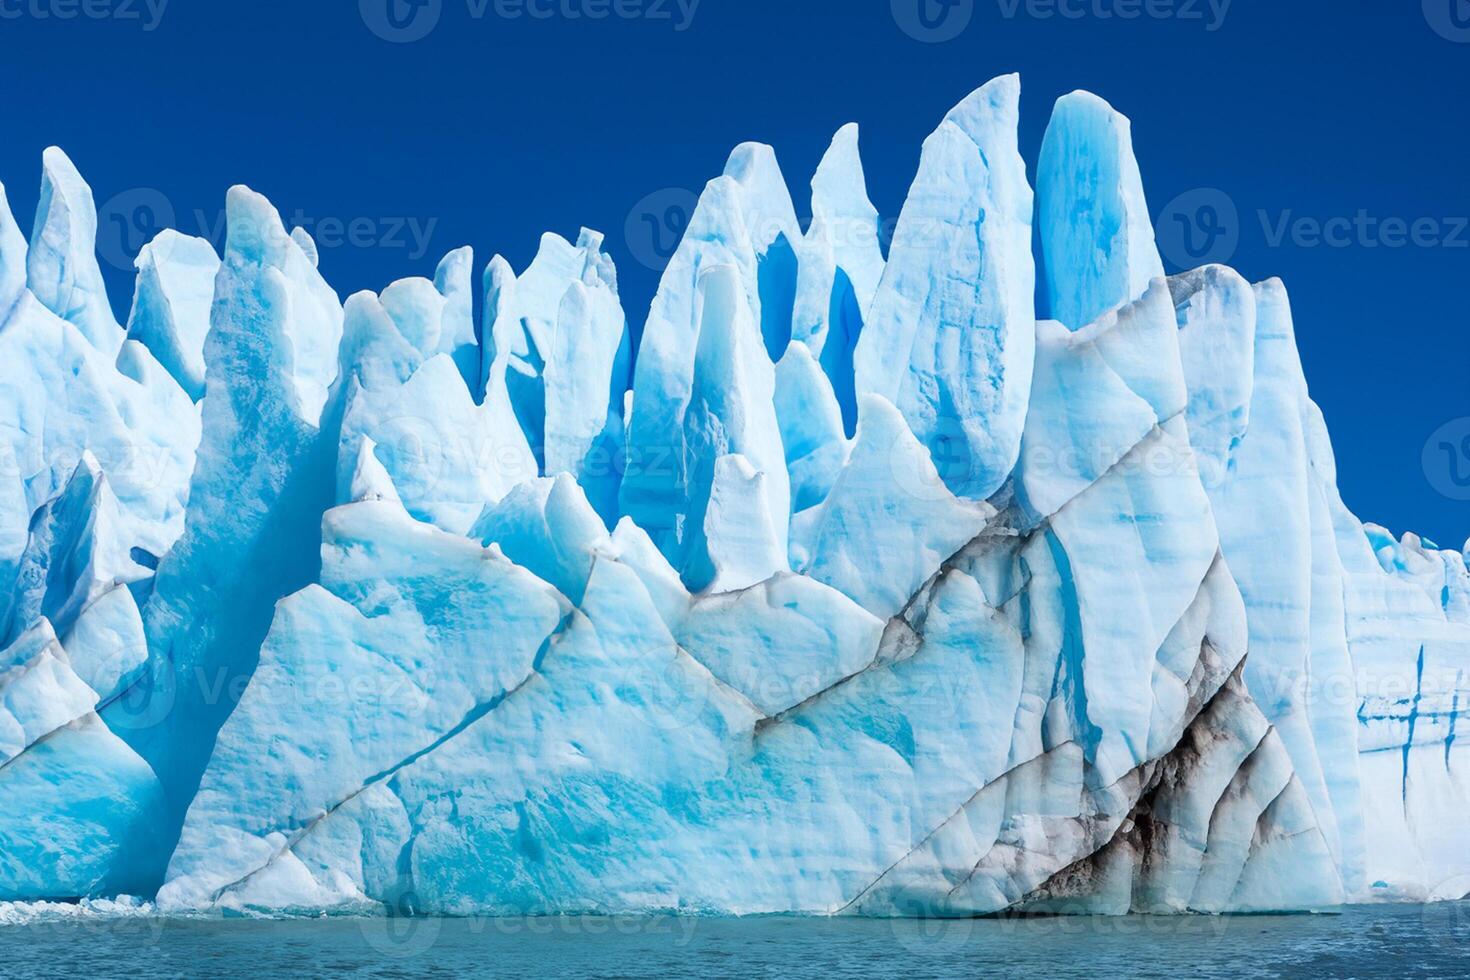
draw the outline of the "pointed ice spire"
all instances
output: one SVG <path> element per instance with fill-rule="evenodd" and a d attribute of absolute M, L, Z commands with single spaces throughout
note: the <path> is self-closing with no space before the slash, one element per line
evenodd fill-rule
<path fill-rule="evenodd" d="M 433 281 L 420 277 L 412 277 L 392 282 L 373 302 L 366 298 L 356 301 L 357 327 L 370 327 L 360 338 L 348 340 L 343 346 L 355 349 L 370 337 L 376 337 L 369 343 L 380 356 L 399 344 L 395 341 L 385 347 L 383 343 L 387 335 L 377 313 L 386 314 L 400 340 L 415 352 L 408 374 L 400 374 L 399 381 L 405 381 L 417 365 L 440 354 L 450 356 L 472 394 L 477 394 L 480 378 L 480 354 L 472 316 L 471 272 L 473 256 L 469 247 L 448 254 L 439 264 Z M 393 356 L 401 363 L 405 363 L 401 357 Z"/>
<path fill-rule="evenodd" d="M 0 184 L 0 327 L 24 290 L 26 285 L 27 243 L 14 219 L 3 184 Z"/>
<path fill-rule="evenodd" d="M 1164 276 L 1131 137 L 1131 123 L 1100 97 L 1084 92 L 1075 92 L 1058 100 L 1045 137 L 1038 167 L 1039 219 L 1051 316 L 1073 330 L 1082 329 L 1112 309 L 1141 298 L 1152 280 Z"/>
<path fill-rule="evenodd" d="M 403 337 L 378 295 L 370 290 L 363 290 L 348 297 L 344 307 L 343 338 L 338 352 L 343 403 L 336 464 L 336 503 L 354 503 L 358 489 L 358 475 L 363 465 L 363 443 L 371 442 L 375 450 L 378 443 L 355 422 L 365 403 L 371 406 L 381 398 L 394 396 L 423 363 L 422 354 Z"/>
<path fill-rule="evenodd" d="M 370 437 L 362 437 L 347 495 L 347 503 L 357 503 L 369 501 L 387 501 L 402 503 L 391 478 L 375 454 L 376 444 Z"/>
<path fill-rule="evenodd" d="M 1175 309 L 1181 360 L 1189 397 L 1188 417 L 1190 441 L 1198 460 L 1207 490 L 1217 488 L 1225 478 L 1233 451 L 1241 444 L 1249 428 L 1254 389 L 1254 363 L 1257 316 L 1255 291 L 1243 277 L 1224 266 L 1206 266 L 1168 280 Z"/>
<path fill-rule="evenodd" d="M 170 709 L 156 725 L 126 731 L 129 744 L 147 760 L 166 788 L 169 809 L 161 833 L 176 833 L 207 763 L 217 734 L 255 670 L 278 601 L 313 582 L 321 566 L 321 515 L 336 501 L 336 399 L 328 412 L 328 394 L 337 377 L 344 312 L 336 295 L 265 198 L 241 185 L 227 194 L 228 232 L 206 346 L 208 394 L 202 403 L 203 435 L 189 490 L 184 534 L 159 564 L 154 592 L 143 612 L 150 649 L 162 652 L 157 671 L 145 675 L 139 695 L 169 697 Z M 207 693 L 191 677 L 215 676 L 224 686 Z M 117 704 L 104 717 L 127 713 L 126 705 Z"/>
<path fill-rule="evenodd" d="M 88 715 L 97 704 L 97 694 L 76 675 L 50 624 L 43 620 L 8 649 L 0 651 L 0 662 L 6 669 L 0 672 L 0 770 L 6 769 L 24 753 Z M 50 802 L 46 795 L 34 792 L 26 794 L 25 789 L 42 780 L 7 780 L 7 796 L 21 790 L 22 809 L 27 805 L 45 805 L 34 798 Z M 7 860 L 13 863 L 17 843 L 12 827 L 6 827 Z M 75 846 L 68 834 L 51 843 L 52 848 Z M 79 777 L 57 765 L 57 775 L 64 770 L 69 778 L 79 778 L 83 786 L 95 785 L 84 775 Z M 84 859 L 82 854 L 67 854 L 74 861 Z M 12 872 L 6 884 L 12 889 L 15 879 Z M 70 830 L 64 817 L 55 822 Z M 38 862 L 19 865 L 30 871 Z M 48 770 L 42 778 L 58 778 Z"/>
<path fill-rule="evenodd" d="M 702 278 L 711 268 L 725 267 L 733 271 L 745 316 L 756 323 L 767 354 L 780 356 L 790 338 L 800 249 L 806 248 L 771 148 L 749 143 L 733 152 L 726 173 L 707 184 L 678 248 L 663 275 L 638 348 L 628 433 L 628 463 L 620 494 L 621 509 L 644 529 L 671 561 L 678 561 L 684 538 L 698 534 L 698 525 L 683 523 L 693 458 L 684 445 L 705 298 Z"/>
<path fill-rule="evenodd" d="M 500 501 L 487 507 L 469 534 L 486 546 L 498 545 L 507 557 L 552 585 L 575 604 L 580 604 L 598 552 L 612 542 L 607 530 L 574 479 L 565 473 L 555 477 L 528 481 L 517 486 Z"/>
<path fill-rule="evenodd" d="M 509 276 L 509 267 L 487 269 L 487 337 L 491 360 L 486 383 L 503 385 L 527 439 L 544 470 L 548 403 L 546 373 L 564 297 L 575 283 L 599 295 L 598 306 L 609 308 L 618 305 L 616 274 L 610 258 L 602 253 L 603 235 L 583 228 L 575 245 L 556 234 L 544 234 L 536 258 L 520 277 Z M 621 307 L 617 316 L 610 319 L 621 320 Z M 495 290 L 493 302 L 488 291 Z"/>
<path fill-rule="evenodd" d="M 648 535 L 629 518 L 624 517 L 619 521 L 609 541 L 598 550 L 598 557 L 614 560 L 632 569 L 643 584 L 664 622 L 671 630 L 684 620 L 689 612 L 691 597 L 679 576 Z"/>
<path fill-rule="evenodd" d="M 443 315 L 443 324 L 440 334 L 440 352 L 451 354 L 473 394 L 479 375 L 480 349 L 473 317 L 473 249 L 467 246 L 449 252 L 435 269 L 434 286 L 446 300 Z"/>
<path fill-rule="evenodd" d="M 508 360 L 495 362 L 495 379 L 483 400 L 477 399 L 479 347 L 462 341 L 473 334 L 468 291 L 471 254 L 462 248 L 441 261 L 434 282 L 417 277 L 392 283 L 379 297 L 365 292 L 348 300 L 342 363 L 353 376 L 344 404 L 337 462 L 338 499 L 347 499 L 357 464 L 357 447 L 365 437 L 374 440 L 377 455 L 407 513 L 454 534 L 465 534 L 489 502 L 498 501 L 519 482 L 538 476 L 539 471 L 502 383 Z M 507 267 L 498 257 L 486 275 L 493 286 Z M 492 311 L 501 304 L 499 292 L 488 299 Z M 472 382 L 464 375 L 472 367 Z"/>
<path fill-rule="evenodd" d="M 880 395 L 868 395 L 863 398 L 858 432 L 850 456 L 824 504 L 805 513 L 793 524 L 791 553 L 801 573 L 839 590 L 883 620 L 898 615 L 939 567 L 983 530 L 996 511 L 989 504 L 956 498 L 944 485 L 924 446 L 916 440 L 901 414 Z"/>
<path fill-rule="evenodd" d="M 821 161 L 812 182 L 813 227 L 823 226 L 831 244 L 838 267 L 846 273 L 856 294 L 861 310 L 868 311 L 877 290 L 885 267 L 880 241 L 881 228 L 879 213 L 868 197 L 865 174 L 859 149 L 859 127 L 852 122 L 839 130 Z"/>
<path fill-rule="evenodd" d="M 684 237 L 665 271 L 649 313 L 635 363 L 628 424 L 628 466 L 620 492 L 621 510 L 649 534 L 667 558 L 676 564 L 684 528 L 677 516 L 683 512 L 689 455 L 683 451 L 683 433 L 693 380 L 695 355 L 699 334 L 700 280 L 703 270 L 718 264 L 736 264 L 749 308 L 758 309 L 755 254 L 741 216 L 743 196 L 739 185 L 727 176 L 709 182 L 690 220 Z"/>
<path fill-rule="evenodd" d="M 616 524 L 625 432 L 623 413 L 624 398 L 631 382 L 631 340 L 623 310 L 614 292 L 604 288 L 591 289 L 575 281 L 564 295 L 553 329 L 544 375 L 546 408 L 545 429 L 545 471 L 551 475 L 567 473 L 578 479 L 589 501 L 610 528 Z"/>
<path fill-rule="evenodd" d="M 394 322 L 400 335 L 426 359 L 441 351 L 441 332 L 444 324 L 445 298 L 430 280 L 418 277 L 412 277 L 394 281 L 379 295 L 382 306 Z"/>
<path fill-rule="evenodd" d="M 790 484 L 774 401 L 775 371 L 760 344 L 734 268 L 723 265 L 709 270 L 701 280 L 702 304 L 693 383 L 682 445 L 696 465 L 683 489 L 684 498 L 676 509 L 685 530 L 680 564 L 687 584 L 693 592 L 705 588 L 716 571 L 707 553 L 706 512 L 713 490 L 715 461 L 724 455 L 740 454 L 763 479 L 750 487 L 757 496 L 754 503 L 765 513 L 781 555 L 787 550 L 790 509 Z"/>
<path fill-rule="evenodd" d="M 483 275 L 482 286 L 483 305 L 481 326 L 480 371 L 479 394 L 483 395 L 495 380 L 503 386 L 504 360 L 497 361 L 497 345 L 494 335 L 494 327 L 499 318 L 502 307 L 508 303 L 516 282 L 515 273 L 507 260 L 497 253 L 488 263 Z"/>
<path fill-rule="evenodd" d="M 290 237 L 298 246 L 314 268 L 319 268 L 320 262 L 319 250 L 314 238 L 305 229 L 298 226 L 292 229 Z"/>
<path fill-rule="evenodd" d="M 357 384 L 366 389 L 381 389 L 405 383 L 423 362 L 423 354 L 404 338 L 378 295 L 370 291 L 362 291 L 349 297 L 344 308 L 344 331 L 340 351 L 340 368 L 345 376 L 353 376 Z"/>
<path fill-rule="evenodd" d="M 206 354 L 229 352 L 233 359 L 254 360 L 269 352 L 271 367 L 280 371 L 295 393 L 298 418 L 317 426 L 337 373 L 343 318 L 341 302 L 296 240 L 288 234 L 275 207 L 264 197 L 242 185 L 231 188 L 226 198 L 228 235 L 214 315 L 228 317 L 231 337 L 218 337 Z M 225 373 L 235 379 L 258 378 L 261 370 L 243 363 L 231 366 Z M 250 340 L 243 335 L 262 332 L 269 335 Z"/>
<path fill-rule="evenodd" d="M 64 634 L 87 605 L 110 589 L 147 578 L 149 572 L 130 558 L 130 542 L 121 535 L 122 523 L 118 502 L 98 461 L 90 451 L 84 451 L 80 462 L 59 497 L 46 505 L 33 519 L 28 547 L 22 558 L 1 639 L 8 643 L 43 617 Z"/>
<path fill-rule="evenodd" d="M 92 191 L 63 151 L 53 146 L 43 153 L 43 179 L 27 264 L 29 288 L 43 304 L 59 316 L 73 323 L 94 346 L 109 356 L 115 356 L 125 336 L 110 307 L 96 254 L 97 216 Z"/>
<path fill-rule="evenodd" d="M 746 222 L 758 252 L 782 234 L 793 236 L 799 233 L 800 228 L 788 187 L 773 148 L 765 144 L 749 142 L 737 146 L 728 158 L 724 173 L 741 185 L 745 192 L 745 208 Z"/>
<path fill-rule="evenodd" d="M 501 375 L 516 416 L 540 464 L 543 460 L 546 401 L 543 373 L 552 330 L 562 298 L 572 281 L 580 278 L 581 264 L 576 248 L 558 234 L 543 234 L 537 254 L 530 265 L 500 296 L 495 319 L 489 329 L 497 363 L 496 371 Z"/>
<path fill-rule="evenodd" d="M 828 379 L 804 342 L 794 340 L 776 367 L 776 407 L 792 489 L 792 514 L 817 506 L 826 498 L 847 457 L 848 445 L 845 435 L 843 414 Z"/>
<path fill-rule="evenodd" d="M 919 171 L 899 220 L 886 271 L 855 354 L 857 394 L 879 394 L 901 411 L 913 432 L 935 458 L 947 486 L 960 497 L 986 500 L 1003 485 L 1018 457 L 1031 385 L 1035 346 L 1034 265 L 1031 236 L 1033 198 L 1017 143 L 1020 79 L 1012 74 L 989 82 L 952 110 L 924 147 Z"/>
<path fill-rule="evenodd" d="M 215 281 L 221 263 L 209 241 L 165 229 L 141 251 L 136 261 L 138 274 L 127 336 L 143 344 L 195 402 L 205 397 L 204 343 L 208 332 Z"/>
<path fill-rule="evenodd" d="M 798 252 L 804 241 L 789 190 L 772 147 L 757 143 L 746 143 L 736 148 L 727 162 L 725 175 L 735 180 L 743 189 L 744 221 L 755 252 L 760 309 L 759 324 L 767 351 L 773 362 L 781 357 L 793 334 L 793 316 L 797 299 L 799 267 Z"/>
<path fill-rule="evenodd" d="M 881 251 L 879 215 L 868 198 L 858 146 L 858 126 L 851 124 L 840 129 L 820 164 L 812 183 L 813 221 L 805 239 L 793 319 L 792 340 L 802 340 L 820 360 L 838 400 L 846 433 L 852 433 L 857 421 L 856 396 L 853 385 L 853 358 L 862 327 L 886 267 Z"/>

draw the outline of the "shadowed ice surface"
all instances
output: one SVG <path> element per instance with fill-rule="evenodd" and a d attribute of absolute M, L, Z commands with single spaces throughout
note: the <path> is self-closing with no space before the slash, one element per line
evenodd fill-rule
<path fill-rule="evenodd" d="M 126 976 L 134 980 L 168 977 L 253 975 L 658 977 L 690 975 L 709 977 L 1161 977 L 1463 977 L 1470 973 L 1470 903 L 1429 906 L 1368 906 L 1329 916 L 1050 918 L 942 921 L 772 918 L 733 919 L 615 918 L 463 919 L 174 920 L 25 912 L 29 924 L 0 927 L 0 957 L 6 977 Z"/>

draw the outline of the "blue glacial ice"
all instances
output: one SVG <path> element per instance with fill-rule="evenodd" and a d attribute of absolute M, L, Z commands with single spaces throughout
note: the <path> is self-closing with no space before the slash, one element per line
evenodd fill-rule
<path fill-rule="evenodd" d="M 1086 92 L 1059 101 L 1043 144 L 1034 195 L 1018 145 L 1021 83 L 1012 75 L 986 84 L 947 115 L 930 138 L 886 255 L 852 125 L 839 130 L 815 174 L 805 227 L 771 147 L 743 144 L 703 194 L 640 333 L 632 329 L 601 234 L 546 235 L 527 269 L 453 250 L 433 273 L 341 300 L 323 276 L 315 243 L 248 188 L 230 190 L 225 250 L 166 230 L 140 254 L 131 315 L 112 314 L 95 254 L 96 213 L 89 187 L 61 150 L 47 149 L 34 235 L 25 237 L 0 199 L 0 734 L 0 901 L 150 899 L 169 912 L 709 913 L 922 914 L 1292 911 L 1470 895 L 1470 580 L 1465 555 L 1358 520 L 1340 497 L 1325 419 L 1309 397 L 1286 288 L 1214 265 L 1165 279 L 1126 118 Z"/>

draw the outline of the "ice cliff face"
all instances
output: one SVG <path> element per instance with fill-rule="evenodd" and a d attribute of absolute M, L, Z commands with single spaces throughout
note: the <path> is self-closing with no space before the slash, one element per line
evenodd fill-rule
<path fill-rule="evenodd" d="M 477 288 L 467 249 L 449 254 L 434 275 L 340 301 L 318 271 L 314 243 L 248 189 L 230 191 L 225 253 L 168 231 L 144 251 L 127 327 L 107 307 L 94 254 L 91 191 L 60 151 L 48 151 L 36 230 L 27 244 L 0 195 L 0 450 L 0 641 L 0 899 L 155 895 L 163 909 L 292 911 L 390 906 L 426 912 L 686 911 L 969 915 L 1005 911 L 1293 911 L 1375 899 L 1458 898 L 1470 891 L 1470 756 L 1456 730 L 1470 694 L 1470 579 L 1463 556 L 1359 522 L 1339 498 L 1326 426 L 1306 390 L 1285 289 L 1214 266 L 1164 280 L 1126 119 L 1085 93 L 1061 100 L 1044 143 L 1034 197 L 1017 144 L 1019 81 L 1006 76 L 966 98 L 931 136 L 886 258 L 851 126 L 839 132 L 812 185 L 812 222 L 804 230 L 771 149 L 747 144 L 707 188 L 658 293 L 636 352 L 601 235 L 549 236 L 521 275 L 496 257 Z"/>

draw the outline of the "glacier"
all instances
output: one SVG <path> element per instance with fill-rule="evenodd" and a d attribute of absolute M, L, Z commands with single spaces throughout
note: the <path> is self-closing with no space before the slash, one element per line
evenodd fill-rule
<path fill-rule="evenodd" d="M 341 299 L 323 277 L 315 242 L 248 187 L 229 190 L 225 248 L 167 230 L 142 250 L 130 316 L 111 312 L 96 255 L 92 190 L 62 151 L 48 148 L 33 234 L 22 234 L 0 189 L 0 598 L 0 902 L 153 902 L 166 913 L 638 913 L 936 916 L 1317 911 L 1357 902 L 1455 900 L 1470 894 L 1470 742 L 1458 730 L 1470 700 L 1470 578 L 1465 555 L 1357 519 L 1339 494 L 1327 424 L 1308 393 L 1286 287 L 1214 265 L 1166 278 L 1126 117 L 1087 92 L 1057 102 L 1031 183 L 1019 148 L 1020 80 L 1004 75 L 960 102 L 930 135 L 886 255 L 853 125 L 839 130 L 815 174 L 805 224 L 771 147 L 745 143 L 704 191 L 640 332 L 632 328 L 602 234 L 546 235 L 525 271 L 456 249 L 427 277 Z"/>

